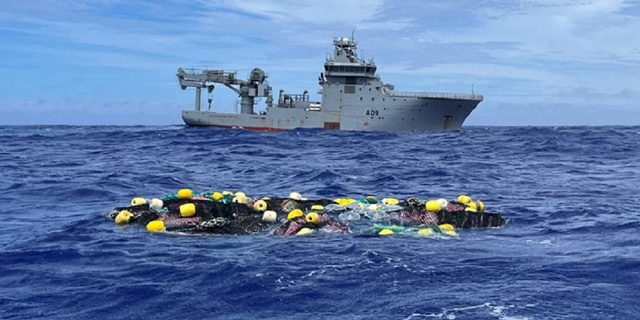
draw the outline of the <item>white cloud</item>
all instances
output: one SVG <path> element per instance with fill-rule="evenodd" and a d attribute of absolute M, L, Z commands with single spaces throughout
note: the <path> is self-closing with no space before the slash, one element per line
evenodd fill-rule
<path fill-rule="evenodd" d="M 384 7 L 386 0 L 351 1 L 337 0 L 309 1 L 301 0 L 226 0 L 228 1 L 209 2 L 205 1 L 204 3 L 210 3 L 238 9 L 251 14 L 262 15 L 279 22 L 297 24 L 301 21 L 316 24 L 328 24 L 333 23 L 357 25 L 359 23 L 372 20 Z"/>
<path fill-rule="evenodd" d="M 509 6 L 505 8 L 489 8 L 482 10 L 484 24 L 479 28 L 470 30 L 459 41 L 497 41 L 518 43 L 521 58 L 541 58 L 568 61 L 601 62 L 605 60 L 615 64 L 622 55 L 640 63 L 640 56 L 637 52 L 637 46 L 631 40 L 640 28 L 640 21 L 631 18 L 620 13 L 628 4 L 621 0 L 581 1 L 551 1 L 539 0 L 515 2 L 518 6 Z"/>

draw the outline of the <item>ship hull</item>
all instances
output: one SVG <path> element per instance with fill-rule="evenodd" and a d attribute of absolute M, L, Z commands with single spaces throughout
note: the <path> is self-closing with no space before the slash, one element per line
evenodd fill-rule
<path fill-rule="evenodd" d="M 339 111 L 317 111 L 293 108 L 268 107 L 266 115 L 220 113 L 208 111 L 183 110 L 182 115 L 183 121 L 189 126 L 209 126 L 225 128 L 241 128 L 249 130 L 274 131 L 301 128 L 319 128 L 333 130 L 409 132 L 434 131 L 458 131 L 468 116 L 477 106 L 480 101 L 467 99 L 401 98 L 391 98 L 387 101 L 368 105 L 357 104 L 351 105 L 343 104 Z"/>

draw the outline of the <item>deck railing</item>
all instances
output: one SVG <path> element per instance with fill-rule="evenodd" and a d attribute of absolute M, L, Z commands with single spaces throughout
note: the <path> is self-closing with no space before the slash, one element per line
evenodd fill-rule
<path fill-rule="evenodd" d="M 388 95 L 396 97 L 407 97 L 428 98 L 451 99 L 459 99 L 472 100 L 483 101 L 483 95 L 471 94 L 466 94 L 444 93 L 440 93 L 418 92 L 397 92 L 393 91 Z"/>

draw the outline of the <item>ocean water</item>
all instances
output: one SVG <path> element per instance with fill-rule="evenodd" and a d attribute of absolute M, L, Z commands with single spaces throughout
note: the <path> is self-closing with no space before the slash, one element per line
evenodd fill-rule
<path fill-rule="evenodd" d="M 640 312 L 640 127 L 466 127 L 462 132 L 434 133 L 371 133 L 300 130 L 271 133 L 176 126 L 145 127 L 73 126 L 0 126 L 0 252 L 0 319 L 638 319 Z M 485 203 L 488 211 L 500 213 L 510 221 L 505 228 L 460 230 L 458 238 L 434 239 L 403 236 L 372 237 L 359 234 L 282 237 L 261 234 L 246 236 L 198 236 L 151 234 L 136 226 L 121 227 L 101 215 L 135 197 L 159 197 L 182 188 L 204 191 L 241 190 L 251 196 L 285 196 L 296 190 L 308 198 L 362 197 L 371 194 L 381 197 L 455 198 L 464 192 Z"/>

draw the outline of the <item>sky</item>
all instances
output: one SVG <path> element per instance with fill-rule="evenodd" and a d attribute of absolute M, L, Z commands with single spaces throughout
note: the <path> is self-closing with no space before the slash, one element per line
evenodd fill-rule
<path fill-rule="evenodd" d="M 356 36 L 360 58 L 374 58 L 382 81 L 394 85 L 397 91 L 468 93 L 482 94 L 484 99 L 468 118 L 464 125 L 493 126 L 633 125 L 640 125 L 640 0 L 308 0 L 32 0 L 26 1 L 0 0 L 0 125 L 165 125 L 182 124 L 181 111 L 194 109 L 195 89 L 180 90 L 176 76 L 177 68 L 218 69 L 237 72 L 243 80 L 256 66 L 266 71 L 275 96 L 280 88 L 290 93 L 310 92 L 312 100 L 319 100 L 317 79 L 327 55 L 333 51 L 332 39 L 337 36 Z M 234 112 L 238 95 L 220 84 L 213 93 L 213 109 L 222 112 Z"/>

